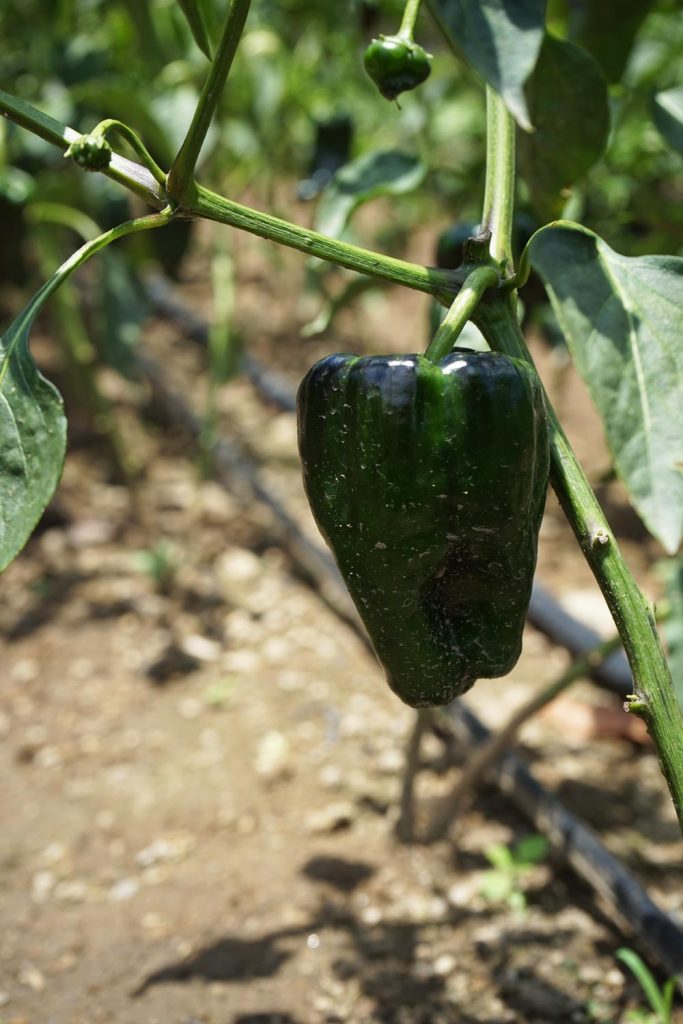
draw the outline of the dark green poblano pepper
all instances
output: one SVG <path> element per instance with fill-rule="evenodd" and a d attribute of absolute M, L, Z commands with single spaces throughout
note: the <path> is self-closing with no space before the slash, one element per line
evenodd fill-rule
<path fill-rule="evenodd" d="M 339 354 L 323 358 L 308 371 L 298 392 L 298 428 L 305 487 L 315 519 L 334 556 L 393 689 L 402 700 L 415 707 L 445 705 L 469 689 L 477 678 L 507 674 L 518 660 L 536 560 L 537 542 L 548 480 L 548 441 L 542 388 L 534 370 L 525 363 L 496 353 L 458 349 L 436 365 L 421 355 L 367 356 Z"/>

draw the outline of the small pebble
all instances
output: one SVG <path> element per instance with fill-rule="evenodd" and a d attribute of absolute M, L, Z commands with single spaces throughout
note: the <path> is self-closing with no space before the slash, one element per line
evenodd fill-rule
<path fill-rule="evenodd" d="M 307 832 L 311 834 L 320 834 L 331 833 L 350 826 L 356 817 L 356 807 L 351 801 L 339 801 L 312 812 L 307 816 L 305 826 Z"/>
<path fill-rule="evenodd" d="M 43 992 L 46 983 L 44 974 L 38 968 L 31 964 L 25 964 L 19 972 L 18 979 L 21 984 L 37 992 Z"/>
<path fill-rule="evenodd" d="M 133 878 L 123 878 L 116 882 L 109 891 L 109 899 L 113 902 L 123 902 L 128 900 L 135 896 L 139 890 L 140 886 L 138 881 Z"/>
<path fill-rule="evenodd" d="M 221 645 L 217 642 L 206 637 L 196 634 L 191 634 L 183 639 L 181 646 L 184 652 L 199 661 L 209 662 L 217 660 L 220 656 L 221 652 Z"/>
<path fill-rule="evenodd" d="M 257 748 L 254 767 L 256 772 L 264 779 L 273 780 L 282 777 L 287 774 L 290 764 L 290 745 L 288 740 L 282 733 L 275 731 L 269 731 L 261 739 Z"/>

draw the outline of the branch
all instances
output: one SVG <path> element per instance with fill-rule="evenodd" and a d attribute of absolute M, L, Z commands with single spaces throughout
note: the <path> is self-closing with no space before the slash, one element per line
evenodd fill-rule
<path fill-rule="evenodd" d="M 229 225 L 369 276 L 386 280 L 434 295 L 445 305 L 449 305 L 464 279 L 466 271 L 446 271 L 420 266 L 353 245 L 318 233 L 265 213 L 260 212 L 227 199 L 202 186 L 198 186 L 195 202 L 184 212 Z"/>
<path fill-rule="evenodd" d="M 455 818 L 466 809 L 482 779 L 491 767 L 497 762 L 510 746 L 520 728 L 532 717 L 554 700 L 577 679 L 589 674 L 592 668 L 621 647 L 621 638 L 617 636 L 606 641 L 590 652 L 577 659 L 564 674 L 537 693 L 516 710 L 500 730 L 491 734 L 468 761 L 457 784 L 449 794 L 442 799 L 431 823 L 425 832 L 424 842 L 429 844 L 446 836 Z"/>
<path fill-rule="evenodd" d="M 65 150 L 73 143 L 79 141 L 83 136 L 72 128 L 66 126 L 22 100 L 0 90 L 0 113 L 18 125 L 27 129 L 44 140 Z M 161 186 L 147 168 L 114 153 L 108 167 L 101 172 L 123 185 L 146 201 L 149 205 L 158 210 L 163 209 L 167 204 L 167 199 Z"/>
<path fill-rule="evenodd" d="M 168 177 L 169 194 L 182 206 L 191 201 L 195 192 L 194 170 L 233 61 L 250 6 L 250 0 L 230 0 L 221 37 L 185 139 L 175 159 Z"/>
<path fill-rule="evenodd" d="M 464 277 L 464 272 L 437 270 L 400 260 L 334 239 L 234 202 L 198 185 L 193 203 L 175 211 L 175 216 L 202 217 L 240 229 L 357 272 L 434 295 L 444 305 L 449 306 Z M 81 139 L 82 135 L 26 103 L 0 90 L 0 112 L 16 123 L 64 150 L 72 143 Z M 153 207 L 161 211 L 167 204 L 167 199 L 160 185 L 146 168 L 114 153 L 108 167 L 100 171 L 137 194 Z"/>

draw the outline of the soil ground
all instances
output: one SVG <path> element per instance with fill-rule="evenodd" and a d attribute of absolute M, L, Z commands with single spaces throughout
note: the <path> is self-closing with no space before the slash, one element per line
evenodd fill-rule
<path fill-rule="evenodd" d="M 197 455 L 180 430 L 155 422 L 143 388 L 103 372 L 100 383 L 119 413 L 120 430 L 145 470 L 134 489 L 113 482 L 109 457 L 76 420 L 61 489 L 34 539 L 4 576 L 0 602 L 0 805 L 0 1020 L 5 1024 L 470 1024 L 624 1023 L 645 998 L 614 956 L 619 946 L 634 944 L 553 850 L 503 892 L 487 855 L 495 842 L 511 846 L 532 831 L 521 815 L 493 787 L 484 787 L 449 839 L 429 847 L 401 845 L 394 836 L 405 744 L 414 716 L 393 697 L 363 643 L 320 601 L 276 543 L 268 513 L 200 476 Z M 537 775 L 629 865 L 663 907 L 683 914 L 682 843 L 655 757 L 647 743 L 629 741 L 619 724 L 608 737 L 594 726 L 590 708 L 620 709 L 614 698 L 582 682 L 563 701 L 560 712 L 530 722 L 522 734 L 523 748 Z M 414 350 L 425 329 L 425 297 L 397 291 L 367 297 L 322 340 L 300 342 L 297 330 L 316 307 L 303 293 L 302 258 L 279 254 L 277 269 L 264 262 L 262 243 L 248 238 L 235 241 L 239 281 L 238 322 L 250 349 L 296 381 L 314 358 L 331 350 Z M 241 439 L 261 462 L 269 485 L 316 538 L 301 489 L 293 417 L 265 407 L 249 384 L 238 378 L 218 392 L 221 432 Z M 552 495 L 540 540 L 539 577 L 576 614 L 610 634 L 602 601 Z M 568 664 L 567 654 L 528 628 L 521 660 L 507 679 L 479 682 L 466 701 L 493 727 Z M 581 383 L 537 345 L 542 372 L 590 478 L 598 484 L 609 464 L 596 419 Z M 197 407 L 204 401 L 203 354 L 168 324 L 149 318 L 144 344 Z M 659 552 L 628 508 L 617 483 L 599 489 L 637 579 L 653 597 L 659 585 L 653 566 Z M 178 294 L 205 316 L 210 309 L 205 260 L 200 251 L 186 266 Z M 420 775 L 418 797 L 422 816 L 459 771 Z M 429 261 L 419 236 L 409 257 Z M 438 760 L 442 748 L 431 738 L 425 756 Z"/>

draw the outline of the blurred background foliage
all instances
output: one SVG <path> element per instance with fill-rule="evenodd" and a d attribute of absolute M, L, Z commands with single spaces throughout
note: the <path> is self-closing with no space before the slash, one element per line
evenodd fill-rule
<path fill-rule="evenodd" d="M 414 227 L 434 224 L 434 263 L 438 235 L 447 225 L 478 220 L 484 171 L 484 94 L 476 73 L 446 50 L 426 10 L 418 21 L 417 38 L 434 56 L 432 75 L 420 89 L 401 96 L 400 107 L 381 98 L 362 70 L 362 53 L 372 36 L 398 28 L 402 0 L 348 0 L 343 6 L 309 0 L 254 0 L 243 40 L 217 118 L 206 142 L 198 172 L 203 181 L 228 195 L 310 224 L 312 205 L 339 165 L 375 150 L 406 152 L 426 167 L 418 185 L 391 202 L 389 215 L 364 242 L 400 256 Z M 191 117 L 209 63 L 195 43 L 176 0 L 5 0 L 0 8 L 0 30 L 5 43 L 0 57 L 0 87 L 23 98 L 80 131 L 108 116 L 124 120 L 139 133 L 158 162 L 168 168 Z M 655 125 L 655 95 L 683 82 L 683 25 L 677 0 L 626 0 L 619 17 L 601 21 L 600 6 L 584 0 L 550 0 L 548 31 L 586 46 L 610 83 L 611 132 L 606 152 L 566 196 L 565 216 L 582 221 L 624 254 L 683 253 L 683 155 L 670 146 Z M 5 226 L 0 243 L 0 280 L 31 289 L 45 274 L 47 261 L 76 247 L 83 225 L 68 210 L 84 213 L 102 230 L 126 218 L 135 204 L 119 186 L 96 174 L 84 174 L 43 141 L 3 120 L 0 124 L 0 210 Z M 171 277 L 176 274 L 195 227 L 180 221 L 163 231 L 136 237 L 123 245 L 130 266 L 154 258 Z M 542 222 L 523 181 L 519 182 L 518 245 Z M 224 2 L 208 3 L 216 36 Z M 132 289 L 118 266 L 113 287 Z M 354 227 L 350 216 L 342 232 L 353 238 Z M 8 312 L 5 289 L 0 294 L 4 314 Z M 53 226 L 50 232 L 35 230 L 41 222 Z"/>
<path fill-rule="evenodd" d="M 474 73 L 444 49 L 426 10 L 420 18 L 417 37 L 434 54 L 433 73 L 423 87 L 400 97 L 400 108 L 381 98 L 361 69 L 361 55 L 373 35 L 396 30 L 402 6 L 400 0 L 348 0 L 343 6 L 303 0 L 254 0 L 248 26 L 215 124 L 207 140 L 200 169 L 204 181 L 234 197 L 249 193 L 251 201 L 272 205 L 285 201 L 282 184 L 290 183 L 292 200 L 316 196 L 314 171 L 323 185 L 336 163 L 375 150 L 398 150 L 418 156 L 430 170 L 416 195 L 393 204 L 389 237 L 377 241 L 389 244 L 417 223 L 476 221 L 480 202 L 484 146 L 483 91 Z M 0 30 L 5 43 L 0 59 L 0 87 L 33 102 L 59 120 L 84 131 L 106 116 L 131 123 L 161 164 L 168 167 L 193 112 L 209 62 L 195 43 L 176 0 L 5 0 L 0 10 Z M 683 22 L 676 0 L 629 0 L 615 28 L 612 5 L 575 0 L 551 0 L 548 30 L 584 44 L 594 53 L 609 81 L 612 128 L 605 155 L 568 196 L 566 214 L 583 221 L 623 253 L 682 252 L 683 240 L 683 159 L 658 132 L 653 117 L 653 95 L 683 82 Z M 0 200 L 7 225 L 0 257 L 3 280 L 21 281 L 26 272 L 25 232 L 27 210 L 36 200 L 60 203 L 87 212 L 103 229 L 127 216 L 129 200 L 113 182 L 70 166 L 46 143 L 4 121 L 0 137 Z M 167 234 L 146 240 L 173 273 L 187 241 L 188 225 L 177 225 L 178 237 L 172 247 Z M 518 209 L 531 225 L 535 216 L 522 181 Z M 213 0 L 213 20 L 217 31 L 222 3 Z"/>

